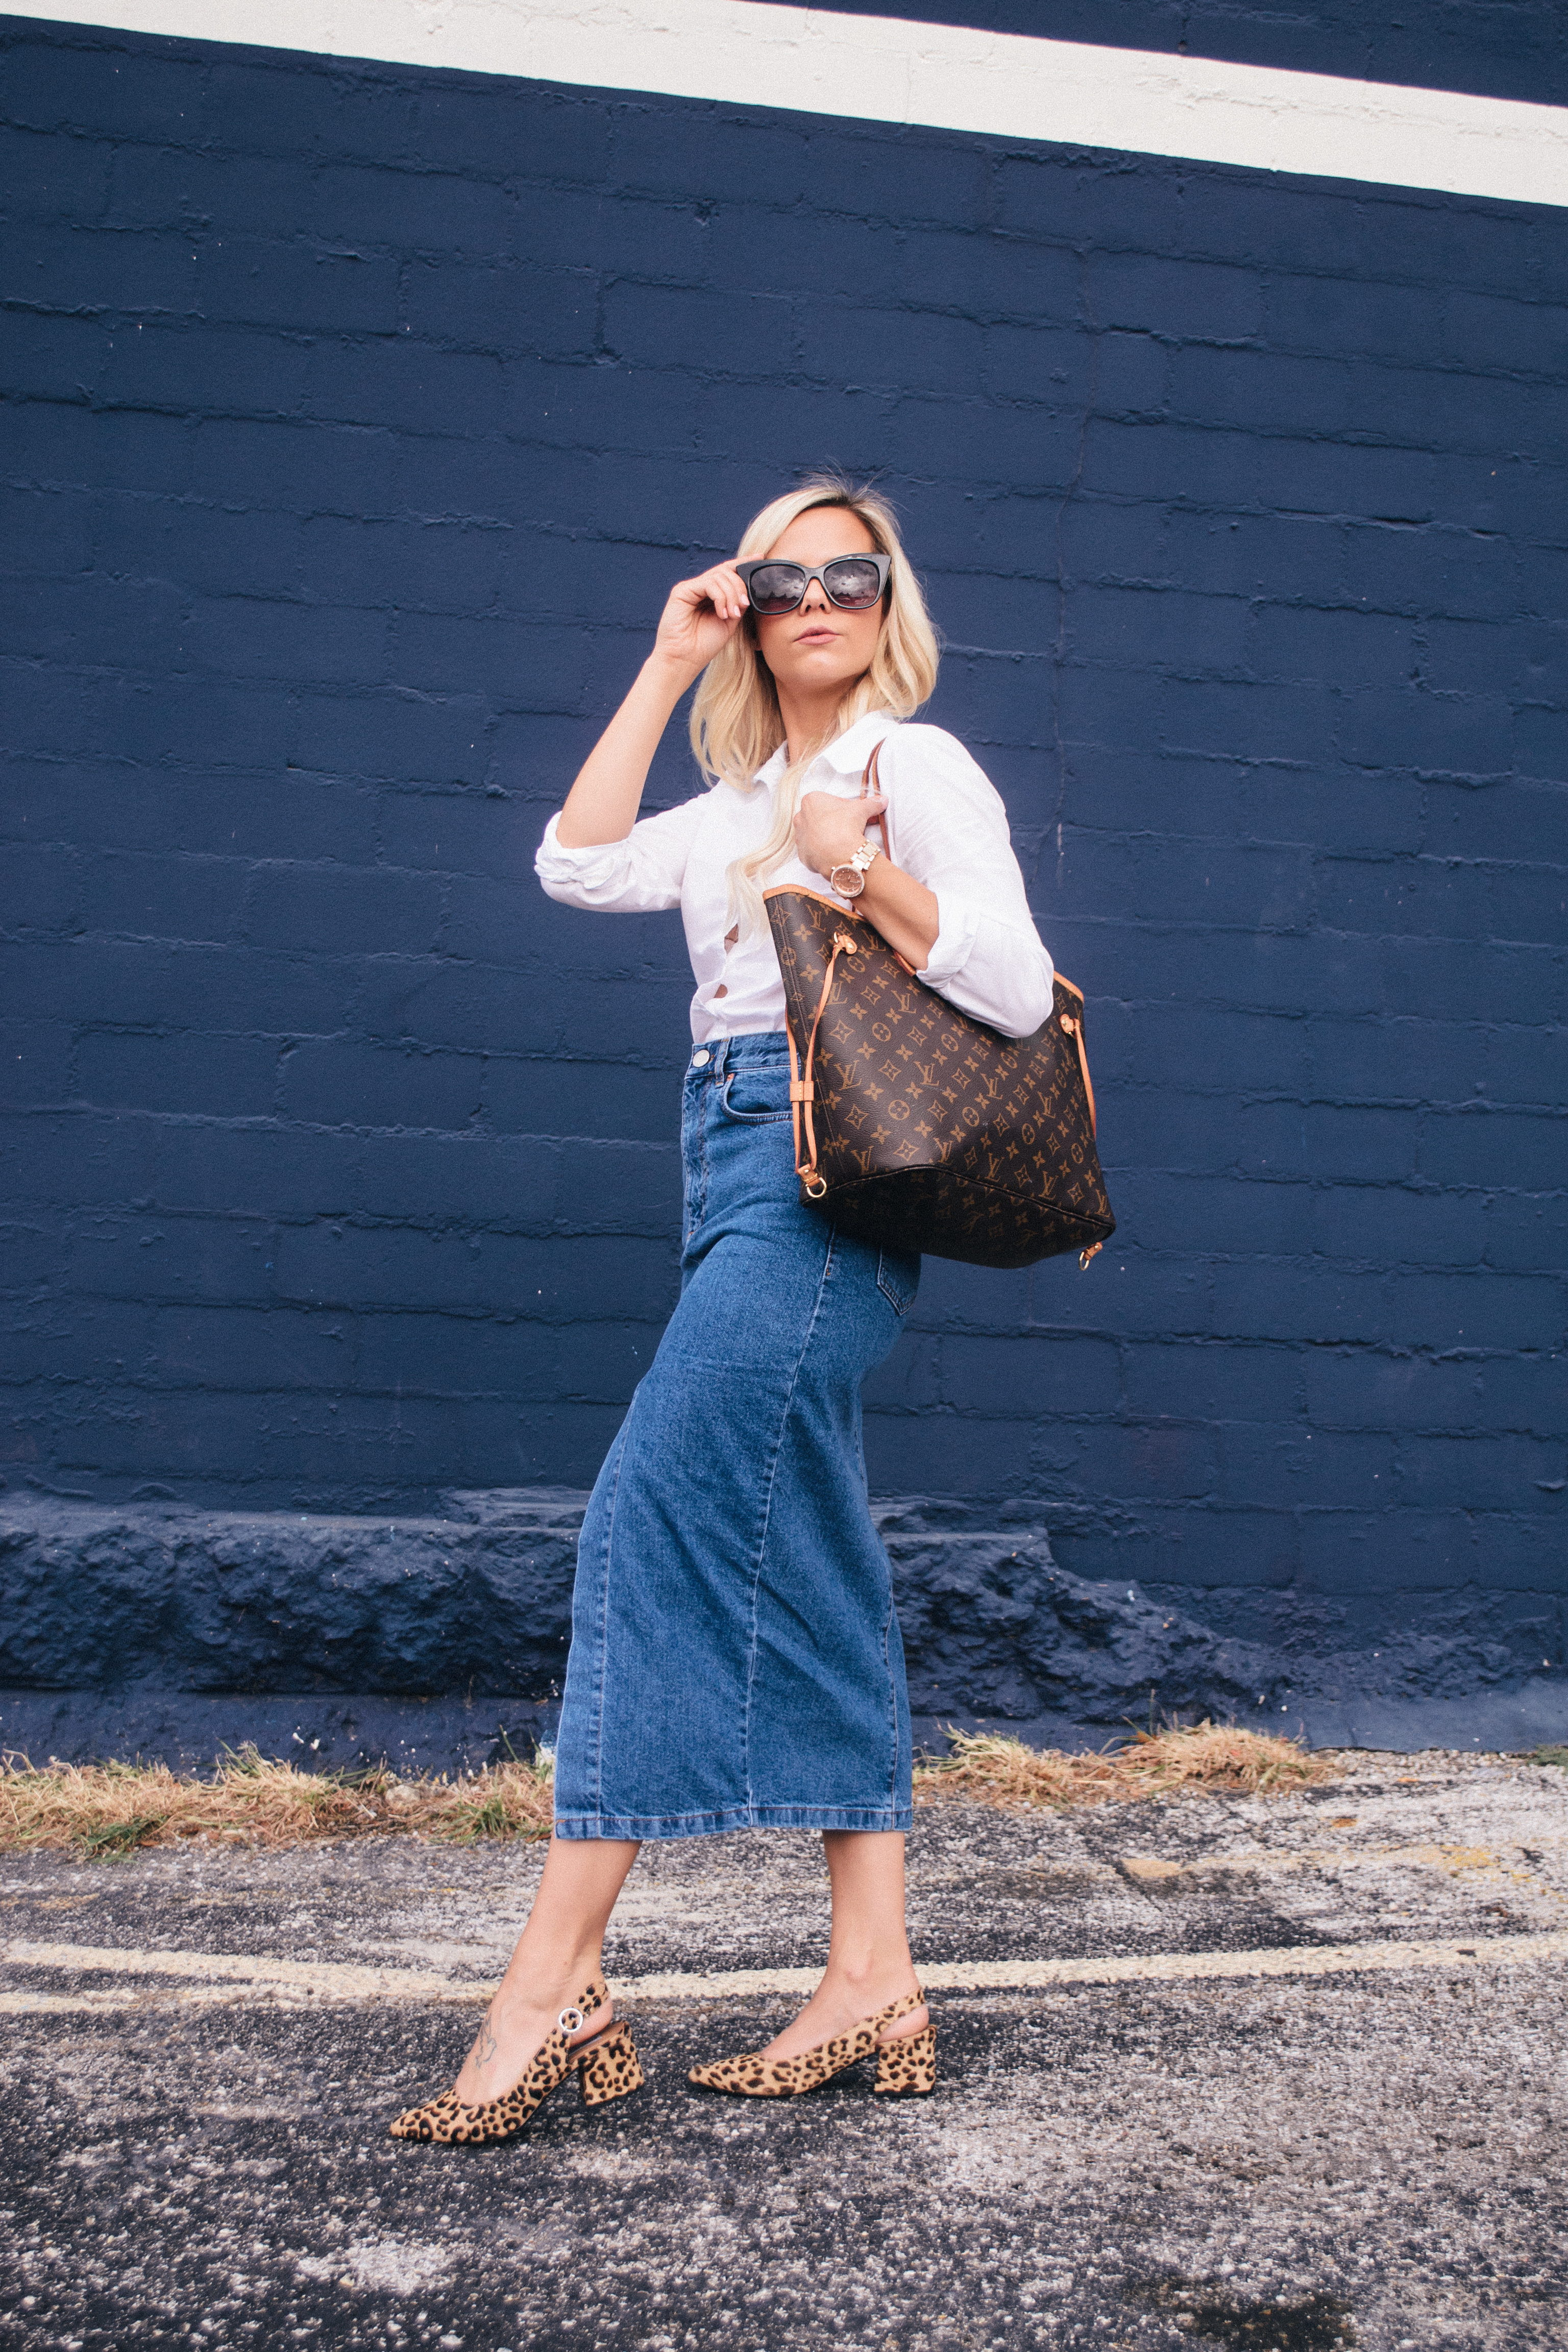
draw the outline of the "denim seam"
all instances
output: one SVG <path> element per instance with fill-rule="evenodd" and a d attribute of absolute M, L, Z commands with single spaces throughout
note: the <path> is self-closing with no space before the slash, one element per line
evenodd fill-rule
<path fill-rule="evenodd" d="M 738 1830 L 768 1828 L 864 1831 L 908 1830 L 913 1826 L 913 1807 L 756 1806 L 750 1803 L 707 1812 L 643 1816 L 578 1813 L 557 1815 L 553 1825 L 558 1837 L 585 1841 L 603 1840 L 676 1839 L 708 1834 L 726 1834 Z"/>
<path fill-rule="evenodd" d="M 789 1108 L 778 1112 L 747 1112 L 735 1109 L 730 1102 L 730 1091 L 738 1070 L 727 1065 L 719 1095 L 719 1107 L 722 1116 L 741 1127 L 755 1127 L 770 1124 L 783 1124 L 791 1118 Z M 768 1066 L 758 1058 L 759 1062 L 743 1065 L 749 1071 Z M 788 1063 L 781 1059 L 778 1065 L 780 1075 L 786 1076 L 789 1068 Z"/>
<path fill-rule="evenodd" d="M 889 1562 L 887 1590 L 887 1601 L 881 1630 L 881 1645 L 885 1674 L 887 1678 L 890 1759 L 889 1797 L 890 1804 L 896 1801 L 900 1768 L 897 1691 L 890 1661 L 890 1636 L 895 1609 Z M 883 1558 L 887 1557 L 884 1546 Z"/>
<path fill-rule="evenodd" d="M 624 1438 L 618 1438 L 613 1485 L 605 1523 L 602 1574 L 598 1580 L 598 1622 L 596 1629 L 596 1662 L 595 1704 L 593 1791 L 595 1808 L 601 1800 L 603 1785 L 603 1747 L 607 1659 L 608 1588 L 613 1551 L 615 1520 L 622 1465 L 625 1458 Z"/>
<path fill-rule="evenodd" d="M 754 1559 L 752 1583 L 751 1640 L 749 1652 L 743 1740 L 744 1781 L 749 1806 L 753 1799 L 751 1774 L 751 1735 L 758 1634 L 758 1611 L 761 1572 L 771 1524 L 771 1510 L 779 1455 L 788 1424 L 800 1372 L 820 1318 L 823 1297 L 833 1263 L 836 1234 L 830 1227 L 816 1296 L 784 1403 L 767 1467 L 761 1528 Z"/>
<path fill-rule="evenodd" d="M 889 1278 L 885 1278 L 889 1253 L 884 1249 L 879 1248 L 877 1284 L 879 1289 L 887 1299 L 901 1321 L 912 1305 L 918 1293 L 918 1276 L 915 1289 L 901 1297 Z"/>
<path fill-rule="evenodd" d="M 689 1241 L 694 1242 L 706 1213 L 708 1181 L 706 1145 L 706 1120 L 701 1103 L 701 1097 L 706 1080 L 700 1080 L 692 1113 L 695 1131 L 697 1174 L 698 1180 L 696 1199 Z"/>

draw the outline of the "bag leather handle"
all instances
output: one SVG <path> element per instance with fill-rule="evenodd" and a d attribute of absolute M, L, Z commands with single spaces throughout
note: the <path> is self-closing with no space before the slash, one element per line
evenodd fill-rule
<path fill-rule="evenodd" d="M 790 1097 L 796 1174 L 809 1197 L 818 1199 L 826 1192 L 826 1181 L 818 1175 L 813 1109 L 815 1098 L 815 1052 L 818 1030 L 829 999 L 839 955 L 858 953 L 856 942 L 845 930 L 837 933 L 825 974 L 821 993 L 808 1035 L 804 1076 L 801 1071 L 793 1028 L 785 1022 L 791 1062 Z M 802 1119 L 805 1129 L 805 1157 L 802 1153 Z"/>
<path fill-rule="evenodd" d="M 862 800 L 881 790 L 879 778 L 879 761 L 883 738 L 873 748 L 864 769 L 861 782 Z M 890 841 L 886 809 L 869 820 L 867 830 L 874 824 L 882 834 L 882 851 L 889 865 L 897 865 L 891 856 Z"/>
<path fill-rule="evenodd" d="M 858 952 L 857 943 L 847 931 L 837 933 L 807 1039 L 805 1071 L 801 1070 L 793 1030 L 786 1022 L 791 1064 L 791 1107 L 797 1177 L 811 1198 L 820 1198 L 827 1187 L 817 1172 L 814 1115 L 815 1091 L 815 1052 L 820 1024 L 826 1008 L 840 954 Z M 881 740 L 873 747 L 862 773 L 860 796 L 863 800 L 880 789 L 878 778 Z M 883 811 L 869 821 L 881 831 L 883 854 L 892 866 L 889 831 Z M 901 957 L 898 959 L 913 976 L 913 968 Z M 806 1147 L 802 1154 L 803 1122 Z"/>

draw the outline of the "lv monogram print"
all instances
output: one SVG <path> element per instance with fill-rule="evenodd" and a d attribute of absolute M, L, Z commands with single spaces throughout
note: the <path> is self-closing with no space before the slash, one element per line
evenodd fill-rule
<path fill-rule="evenodd" d="M 869 923 L 815 891 L 783 886 L 763 893 L 783 976 L 797 1085 L 795 1108 L 803 1194 L 845 1232 L 881 1245 L 999 1267 L 1017 1267 L 1073 1248 L 1090 1255 L 1115 1229 L 1096 1150 L 1093 1103 L 1082 1039 L 1083 996 L 1058 974 L 1053 1013 L 1034 1036 L 1015 1042 L 955 1010 L 917 979 Z"/>

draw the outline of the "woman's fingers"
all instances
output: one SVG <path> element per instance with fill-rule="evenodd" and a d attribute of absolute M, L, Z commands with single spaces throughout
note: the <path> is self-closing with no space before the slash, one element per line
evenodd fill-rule
<path fill-rule="evenodd" d="M 744 614 L 748 601 L 744 585 L 731 562 L 711 569 L 689 582 L 681 583 L 675 593 L 685 598 L 694 609 L 706 603 L 718 617 L 731 625 L 738 622 Z"/>
<path fill-rule="evenodd" d="M 732 562 L 714 568 L 704 578 L 710 598 L 721 617 L 731 622 L 739 622 L 746 610 L 748 600 L 746 589 Z"/>
<path fill-rule="evenodd" d="M 731 562 L 672 586 L 658 631 L 658 643 L 671 658 L 700 667 L 715 656 L 732 636 L 745 612 L 747 601 L 744 586 Z"/>

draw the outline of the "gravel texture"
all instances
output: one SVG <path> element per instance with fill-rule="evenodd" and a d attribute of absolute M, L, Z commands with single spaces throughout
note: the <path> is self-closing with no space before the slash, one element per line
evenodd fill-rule
<path fill-rule="evenodd" d="M 1489 1939 L 1568 1929 L 1568 1773 L 1497 1759 L 1356 1756 L 1327 1788 L 1278 1799 L 1190 1800 L 1025 1818 L 952 1803 L 923 1810 L 910 1844 L 912 1922 L 921 1960 L 1169 1954 L 1396 1939 L 1473 1938 L 1476 1963 L 1382 1973 L 938 1995 L 942 2080 L 929 2102 L 882 2105 L 857 2074 L 787 2105 L 703 2099 L 683 2084 L 691 2059 L 763 2040 L 791 2012 L 792 1995 L 629 2000 L 650 2084 L 597 2115 L 562 2094 L 519 2142 L 479 2153 L 398 2147 L 384 2136 L 390 2114 L 451 2078 L 481 1999 L 527 1910 L 538 1849 L 441 1849 L 386 1839 L 272 1854 L 190 1847 L 110 1865 L 13 1857 L 0 1880 L 8 1993 L 0 2346 L 136 2352 L 148 2344 L 621 2352 L 783 2352 L 783 2347 L 1241 2347 L 1250 2352 L 1561 2347 L 1568 2338 L 1563 1955 L 1506 1967 L 1486 1958 Z M 611 1978 L 810 1965 L 823 1951 L 827 1904 L 819 1851 L 807 1837 L 777 1833 L 647 1850 L 617 1915 Z M 94 1969 L 101 1948 L 399 1965 L 457 1982 L 446 2000 L 349 2000 Z M 80 1948 L 45 1966 L 16 1958 L 19 1943 Z M 101 2007 L 27 2011 L 51 1996 Z"/>

